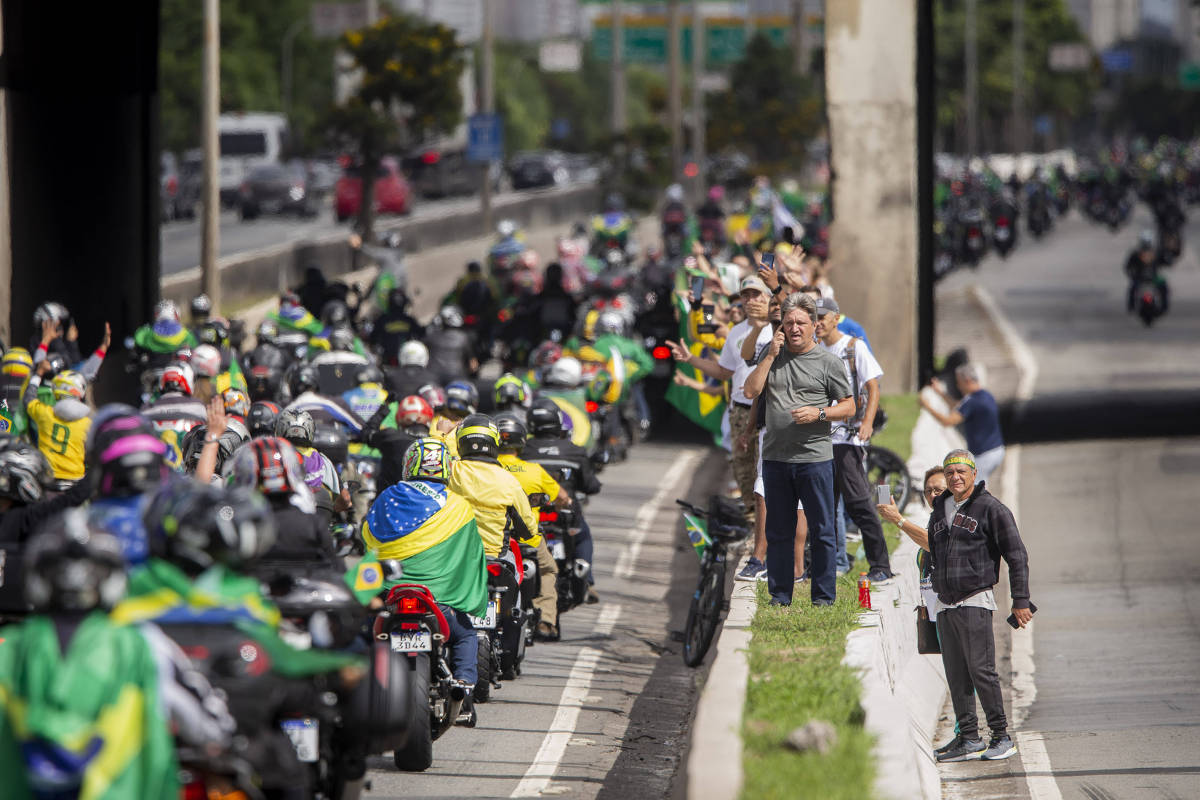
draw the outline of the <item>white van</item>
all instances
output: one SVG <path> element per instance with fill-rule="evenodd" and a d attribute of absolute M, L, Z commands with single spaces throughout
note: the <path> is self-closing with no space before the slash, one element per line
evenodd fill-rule
<path fill-rule="evenodd" d="M 246 175 L 253 169 L 260 166 L 280 163 L 283 152 L 287 144 L 288 132 L 286 118 L 282 113 L 248 112 L 223 114 L 218 120 L 219 153 L 219 177 L 220 197 L 223 205 L 231 205 L 236 202 L 239 188 Z"/>

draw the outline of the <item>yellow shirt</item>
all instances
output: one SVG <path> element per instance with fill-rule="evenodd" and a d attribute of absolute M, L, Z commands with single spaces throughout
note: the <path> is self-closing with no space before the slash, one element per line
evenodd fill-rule
<path fill-rule="evenodd" d="M 55 415 L 53 407 L 34 398 L 27 406 L 28 417 L 38 428 L 38 446 L 51 465 L 55 478 L 61 480 L 77 480 L 83 478 L 85 471 L 85 448 L 87 436 L 92 422 L 90 416 L 71 421 L 62 420 Z"/>
<path fill-rule="evenodd" d="M 559 497 L 560 487 L 557 481 L 538 463 L 524 461 L 515 454 L 511 453 L 502 453 L 497 457 L 503 467 L 516 477 L 526 495 L 541 493 L 546 494 L 552 503 Z M 529 543 L 536 547 L 541 538 L 540 534 Z M 535 514 L 539 513 L 540 508 L 532 508 Z"/>
<path fill-rule="evenodd" d="M 429 426 L 429 436 L 438 439 L 443 442 L 448 452 L 452 458 L 458 458 L 457 441 L 456 437 L 458 421 L 436 414 L 435 415 Z M 439 422 L 443 420 L 449 421 L 455 425 L 448 432 L 444 433 L 439 432 Z"/>
<path fill-rule="evenodd" d="M 466 498 L 474 508 L 477 523 L 486 554 L 490 557 L 498 557 L 503 543 L 506 524 L 506 508 L 513 506 L 535 538 L 526 541 L 533 545 L 537 544 L 538 518 L 533 512 L 520 482 L 501 465 L 482 461 L 470 460 L 457 460 L 453 464 L 450 480 L 447 485 L 450 490 Z"/>

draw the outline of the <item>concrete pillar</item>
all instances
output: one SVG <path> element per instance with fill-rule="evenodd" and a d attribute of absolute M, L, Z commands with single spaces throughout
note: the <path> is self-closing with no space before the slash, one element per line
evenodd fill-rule
<path fill-rule="evenodd" d="M 916 27 L 915 0 L 826 0 L 826 89 L 831 142 L 835 218 L 831 231 L 832 280 L 842 311 L 863 324 L 885 373 L 882 390 L 892 392 L 916 389 L 916 334 L 917 227 L 916 186 Z"/>
<path fill-rule="evenodd" d="M 0 340 L 7 348 L 19 343 L 12 340 L 10 327 L 12 260 L 10 229 L 10 217 L 7 122 L 5 91 L 0 88 Z M 3 54 L 3 28 L 2 9 L 0 9 L 0 54 Z"/>

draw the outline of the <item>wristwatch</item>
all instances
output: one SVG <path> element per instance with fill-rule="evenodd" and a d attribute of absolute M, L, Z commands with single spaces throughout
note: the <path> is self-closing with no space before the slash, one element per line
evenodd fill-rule
<path fill-rule="evenodd" d="M 826 421 L 826 410 L 823 408 L 819 409 L 818 420 L 822 422 Z"/>

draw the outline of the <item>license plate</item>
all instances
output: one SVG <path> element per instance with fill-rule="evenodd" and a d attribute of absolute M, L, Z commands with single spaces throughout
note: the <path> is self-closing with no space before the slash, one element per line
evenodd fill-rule
<path fill-rule="evenodd" d="M 281 728 L 291 741 L 301 762 L 312 763 L 318 761 L 319 751 L 318 743 L 319 737 L 319 722 L 313 718 L 301 718 L 299 719 L 286 719 L 281 722 Z"/>
<path fill-rule="evenodd" d="M 424 631 L 414 631 L 410 632 L 394 632 L 391 636 L 391 649 L 396 652 L 430 652 L 432 648 L 432 636 L 430 632 Z"/>
<path fill-rule="evenodd" d="M 550 551 L 554 560 L 565 560 L 566 556 L 565 551 L 565 545 L 560 541 L 557 540 L 550 543 Z"/>
<path fill-rule="evenodd" d="M 1005 228 L 1001 228 L 996 231 L 995 235 L 996 239 L 1000 241 L 1006 241 L 1009 237 L 1009 230 Z"/>
<path fill-rule="evenodd" d="M 475 628 L 495 629 L 497 621 L 497 604 L 495 600 L 489 600 L 485 616 L 481 617 L 467 615 Z"/>

